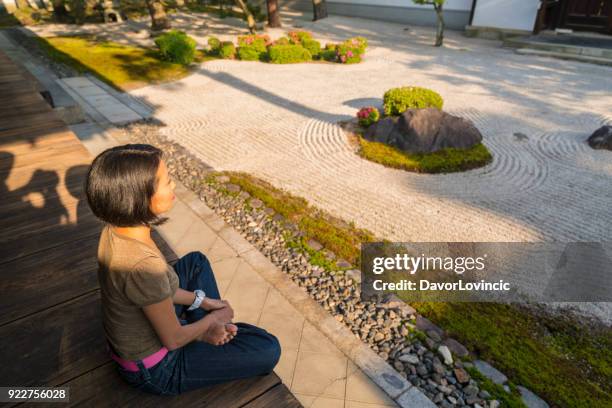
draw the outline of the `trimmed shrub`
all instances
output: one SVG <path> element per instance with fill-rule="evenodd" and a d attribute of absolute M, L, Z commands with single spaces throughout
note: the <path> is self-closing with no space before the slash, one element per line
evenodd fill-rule
<path fill-rule="evenodd" d="M 317 41 L 312 39 L 305 38 L 302 42 L 302 46 L 309 51 L 313 58 L 318 57 L 321 51 L 321 46 L 320 42 Z"/>
<path fill-rule="evenodd" d="M 238 37 L 238 42 L 239 46 L 238 53 L 238 57 L 242 60 L 260 60 L 264 56 L 267 51 L 267 45 L 271 42 L 269 35 L 246 35 Z"/>
<path fill-rule="evenodd" d="M 312 40 L 312 35 L 310 32 L 304 31 L 292 31 L 287 34 L 292 44 L 298 44 L 298 45 L 302 44 L 304 40 Z"/>
<path fill-rule="evenodd" d="M 363 37 L 354 37 L 347 40 L 337 46 L 336 51 L 337 57 L 337 61 L 348 64 L 361 62 L 361 58 L 365 51 L 367 47 L 367 40 Z"/>
<path fill-rule="evenodd" d="M 274 45 L 290 45 L 291 43 L 288 37 L 280 37 L 271 44 Z"/>
<path fill-rule="evenodd" d="M 337 60 L 342 63 L 347 64 L 357 63 L 361 62 L 361 55 L 359 52 L 359 48 L 354 47 L 346 43 L 339 44 L 336 50 Z"/>
<path fill-rule="evenodd" d="M 210 51 L 215 54 L 219 54 L 219 53 L 221 46 L 221 41 L 217 38 L 213 36 L 210 36 L 208 40 L 208 44 L 210 48 Z"/>
<path fill-rule="evenodd" d="M 356 48 L 360 55 L 363 55 L 368 45 L 367 39 L 363 37 L 354 37 L 344 42 L 348 45 L 350 44 L 353 48 Z"/>
<path fill-rule="evenodd" d="M 312 56 L 309 51 L 300 45 L 274 45 L 269 48 L 269 57 L 271 62 L 279 64 L 296 63 L 308 61 L 312 60 Z"/>
<path fill-rule="evenodd" d="M 195 59 L 196 45 L 196 41 L 183 32 L 181 31 L 173 30 L 159 36 L 155 39 L 155 43 L 159 48 L 161 56 L 165 60 L 184 65 L 190 64 Z"/>
<path fill-rule="evenodd" d="M 220 56 L 224 59 L 234 59 L 236 55 L 236 49 L 234 44 L 231 41 L 221 42 L 221 47 L 219 53 Z"/>
<path fill-rule="evenodd" d="M 319 57 L 324 60 L 332 62 L 336 62 L 337 60 L 337 54 L 336 52 L 337 48 L 337 44 L 329 43 L 327 43 L 324 49 L 320 52 Z"/>
<path fill-rule="evenodd" d="M 393 88 L 384 93 L 383 99 L 385 115 L 399 115 L 408 109 L 419 109 L 433 107 L 441 110 L 443 105 L 443 99 L 439 94 L 429 89 L 418 87 L 401 87 L 399 88 Z"/>
<path fill-rule="evenodd" d="M 253 34 L 255 35 L 248 35 L 238 36 L 238 46 L 241 47 L 250 46 L 256 48 L 260 52 L 266 52 L 266 48 L 271 42 L 269 35 L 259 35 Z"/>
<path fill-rule="evenodd" d="M 265 53 L 260 52 L 259 49 L 253 46 L 242 46 L 238 48 L 238 59 L 246 61 L 256 61 L 260 60 Z"/>
<path fill-rule="evenodd" d="M 368 127 L 380 119 L 380 113 L 377 108 L 372 106 L 367 106 L 369 107 L 364 107 L 359 110 L 357 114 L 357 118 L 360 125 L 364 127 Z"/>

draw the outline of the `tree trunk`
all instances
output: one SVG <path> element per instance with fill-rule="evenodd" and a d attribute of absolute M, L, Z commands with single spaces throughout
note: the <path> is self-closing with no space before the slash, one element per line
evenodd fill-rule
<path fill-rule="evenodd" d="M 152 22 L 151 27 L 153 31 L 159 31 L 164 30 L 170 28 L 170 22 L 167 17 L 164 7 L 160 0 L 145 0 L 151 17 Z"/>
<path fill-rule="evenodd" d="M 315 21 L 328 17 L 326 2 L 325 0 L 313 0 L 313 21 Z"/>
<path fill-rule="evenodd" d="M 52 5 L 53 3 L 53 13 L 58 21 L 63 22 L 67 21 L 69 16 L 64 4 L 64 0 L 53 0 Z"/>
<path fill-rule="evenodd" d="M 434 3 L 434 8 L 436 12 L 437 16 L 437 26 L 436 39 L 435 46 L 438 47 L 442 46 L 443 42 L 444 34 L 445 22 L 444 24 L 442 5 L 435 5 Z"/>
<path fill-rule="evenodd" d="M 281 23 L 278 8 L 278 0 L 266 0 L 267 7 L 268 21 L 268 26 L 274 28 L 281 27 Z"/>
<path fill-rule="evenodd" d="M 254 18 L 252 14 L 248 8 L 244 0 L 236 0 L 236 2 L 242 10 L 244 14 L 245 14 L 247 18 L 247 22 L 250 34 L 251 33 L 255 33 L 256 31 L 256 23 Z"/>

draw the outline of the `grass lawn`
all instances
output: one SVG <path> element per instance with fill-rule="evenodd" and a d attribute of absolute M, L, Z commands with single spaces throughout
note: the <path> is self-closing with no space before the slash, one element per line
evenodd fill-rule
<path fill-rule="evenodd" d="M 511 384 L 522 385 L 535 392 L 554 406 L 565 407 L 612 407 L 612 329 L 592 326 L 584 322 L 578 323 L 571 318 L 552 317 L 545 313 L 515 305 L 487 303 L 411 303 L 420 313 L 448 331 L 450 335 L 464 344 L 479 357 L 492 363 L 508 375 Z M 296 225 L 305 233 L 304 240 L 312 238 L 354 265 L 359 265 L 359 243 L 378 240 L 373 234 L 328 214 L 309 205 L 306 200 L 296 197 L 265 182 L 243 173 L 223 172 L 230 180 Z M 500 394 L 501 390 L 493 384 L 483 385 L 508 408 L 522 406 L 515 389 L 513 394 Z M 215 175 L 210 175 L 206 182 L 215 184 Z M 306 248 L 311 255 L 314 250 Z M 293 247 L 296 243 L 288 242 Z"/>
<path fill-rule="evenodd" d="M 161 60 L 156 50 L 119 44 L 105 41 L 98 41 L 90 37 L 63 37 L 41 38 L 35 38 L 47 55 L 54 60 L 71 67 L 81 73 L 90 72 L 103 81 L 120 90 L 130 90 L 150 84 L 176 80 L 190 74 L 190 68 L 177 64 Z M 198 51 L 196 62 L 200 62 L 211 58 Z"/>
<path fill-rule="evenodd" d="M 395 148 L 379 142 L 370 141 L 357 134 L 358 154 L 365 159 L 390 167 L 410 171 L 422 173 L 446 173 L 463 171 L 483 166 L 491 162 L 492 156 L 486 147 L 481 143 L 467 149 L 446 148 L 433 153 L 423 154 L 410 154 Z"/>

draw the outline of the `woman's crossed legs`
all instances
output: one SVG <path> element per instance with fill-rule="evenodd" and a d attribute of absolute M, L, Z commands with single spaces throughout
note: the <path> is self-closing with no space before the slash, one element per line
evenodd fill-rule
<path fill-rule="evenodd" d="M 218 346 L 199 341 L 194 341 L 179 349 L 171 351 L 166 358 L 156 366 L 150 369 L 153 383 L 165 394 L 175 394 L 217 383 L 267 374 L 271 372 L 280 358 L 281 348 L 277 338 L 263 329 L 247 323 L 235 323 L 238 328 L 237 335 L 228 343 Z M 191 252 L 178 260 L 174 267 L 179 277 L 180 287 L 186 290 L 202 289 L 209 298 L 220 299 L 219 290 L 209 260 L 201 252 Z M 176 314 L 180 317 L 184 311 L 187 319 L 181 319 L 181 324 L 187 324 L 203 318 L 209 312 L 200 308 L 193 311 L 187 311 L 187 306 L 175 305 Z"/>

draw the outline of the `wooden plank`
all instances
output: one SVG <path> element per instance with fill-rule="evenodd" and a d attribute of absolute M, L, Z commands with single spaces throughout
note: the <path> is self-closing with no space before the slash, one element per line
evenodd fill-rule
<path fill-rule="evenodd" d="M 34 92 L 29 93 L 13 94 L 5 93 L 0 96 L 0 105 L 3 105 L 11 103 L 16 103 L 20 105 L 28 103 L 36 103 L 45 102 L 41 95 Z"/>
<path fill-rule="evenodd" d="M 4 386 L 28 386 L 41 385 L 56 386 L 111 361 L 106 351 L 106 343 L 101 318 L 100 295 L 98 290 L 78 298 L 0 327 L 0 336 L 3 340 L 3 346 L 0 350 L 0 359 L 2 366 L 0 373 L 0 383 Z"/>
<path fill-rule="evenodd" d="M 38 176 L 30 179 L 26 185 L 9 191 L 2 191 L 2 200 L 0 200 L 0 217 L 4 217 L 4 214 L 26 211 L 33 206 L 40 208 L 47 202 L 59 199 L 69 204 L 76 199 L 82 200 L 86 205 L 86 197 L 84 189 L 84 183 L 88 170 L 88 166 L 82 165 L 78 166 L 73 166 L 68 173 L 63 177 L 63 181 L 58 188 L 48 189 L 49 184 L 48 180 L 56 180 L 56 175 L 52 172 L 40 172 Z M 76 208 L 81 208 L 83 204 L 79 203 Z M 46 189 L 45 194 L 40 193 Z"/>
<path fill-rule="evenodd" d="M 97 272 L 98 268 L 97 257 L 97 251 L 99 236 L 93 235 L 83 239 L 17 259 L 2 265 L 4 273 L 0 274 L 0 308 L 3 312 L 0 316 L 0 326 L 17 319 L 43 310 L 81 295 L 86 292 L 90 292 L 98 288 Z"/>
<path fill-rule="evenodd" d="M 6 176 L 10 175 L 12 179 L 19 179 L 21 180 L 29 178 L 36 170 L 55 171 L 65 170 L 75 165 L 89 164 L 92 159 L 88 156 L 88 152 L 82 144 L 71 142 L 57 148 L 53 146 L 32 149 L 30 154 L 10 157 L 11 153 L 3 154 L 4 157 L 0 163 L 0 176 Z"/>
<path fill-rule="evenodd" d="M 31 124 L 26 128 L 17 128 L 4 130 L 0 129 L 0 143 L 4 144 L 13 143 L 17 141 L 26 141 L 32 144 L 35 144 L 37 139 L 40 138 L 45 137 L 45 135 L 59 131 L 66 131 L 66 127 L 65 123 L 58 119 L 58 120 L 52 122 L 35 124 Z"/>
<path fill-rule="evenodd" d="M 0 116 L 4 118 L 16 117 L 20 117 L 26 115 L 44 112 L 48 112 L 50 106 L 45 103 L 29 103 L 27 104 L 23 104 L 20 106 L 16 106 L 12 104 L 8 104 L 1 108 L 0 109 Z M 1 88 L 0 92 L 2 92 Z"/>
<path fill-rule="evenodd" d="M 13 260 L 30 255 L 68 243 L 84 239 L 93 235 L 99 235 L 103 224 L 91 214 L 80 218 L 78 225 L 59 225 L 21 235 L 13 240 L 5 242 L 0 245 L 0 264 L 4 264 Z"/>
<path fill-rule="evenodd" d="M 23 115 L 19 118 L 11 117 L 8 118 L 0 117 L 0 132 L 2 132 L 14 129 L 23 129 L 34 128 L 42 124 L 46 125 L 54 123 L 60 123 L 65 125 L 57 115 L 55 112 L 50 110 L 46 112 L 29 114 Z"/>
<path fill-rule="evenodd" d="M 244 408 L 267 408 L 269 407 L 298 408 L 302 407 L 301 403 L 294 397 L 284 384 L 281 383 L 270 390 L 244 406 Z"/>
<path fill-rule="evenodd" d="M 0 137 L 0 150 L 16 148 L 22 149 L 33 148 L 38 146 L 39 144 L 50 143 L 57 138 L 62 138 L 68 136 L 76 139 L 76 137 L 64 124 L 61 126 L 38 130 L 25 130 L 13 136 L 7 135 L 4 137 Z M 14 152 L 15 156 L 19 154 L 18 152 Z"/>
<path fill-rule="evenodd" d="M 68 382 L 62 385 L 70 387 L 70 401 L 67 406 L 113 407 L 128 407 L 137 406 L 141 408 L 177 407 L 181 408 L 200 407 L 238 408 L 278 385 L 281 381 L 275 374 L 224 383 L 191 391 L 175 396 L 158 396 L 140 391 L 128 385 L 119 375 L 113 361 Z M 58 406 L 51 403 L 34 403 L 19 406 L 46 407 L 52 408 Z"/>

